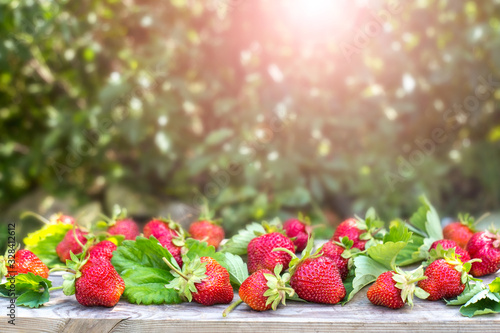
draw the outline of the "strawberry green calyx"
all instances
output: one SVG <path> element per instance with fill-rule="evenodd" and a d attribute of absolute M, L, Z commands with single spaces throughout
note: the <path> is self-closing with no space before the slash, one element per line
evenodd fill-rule
<path fill-rule="evenodd" d="M 438 244 L 436 248 L 429 251 L 429 258 L 426 263 L 424 263 L 426 266 L 432 262 L 438 259 L 444 259 L 445 257 L 452 258 L 457 258 L 455 248 L 444 249 L 442 245 Z"/>
<path fill-rule="evenodd" d="M 472 230 L 470 231 L 476 232 L 475 226 L 477 223 L 474 217 L 473 217 L 468 213 L 459 213 L 458 216 L 458 218 L 461 224 L 470 228 Z"/>
<path fill-rule="evenodd" d="M 375 209 L 372 207 L 367 210 L 365 215 L 365 219 L 360 218 L 360 217 L 355 215 L 357 222 L 357 228 L 361 230 L 367 230 L 359 236 L 359 240 L 370 240 L 374 238 L 376 234 L 377 234 L 382 230 L 384 226 L 384 222 L 378 218 Z"/>
<path fill-rule="evenodd" d="M 444 259 L 447 263 L 453 266 L 455 270 L 461 273 L 461 283 L 465 284 L 466 283 L 470 280 L 477 280 L 468 274 L 472 266 L 472 263 L 476 262 L 480 262 L 483 260 L 479 259 L 472 259 L 464 263 L 457 256 L 453 250 L 452 252 L 445 254 Z"/>
<path fill-rule="evenodd" d="M 280 302 L 284 305 L 286 305 L 286 296 L 292 297 L 296 292 L 291 288 L 286 286 L 286 284 L 290 279 L 290 273 L 286 273 L 281 276 L 280 274 L 282 270 L 283 266 L 281 264 L 277 264 L 274 270 L 274 274 L 263 274 L 267 281 L 267 285 L 269 288 L 264 294 L 267 298 L 266 305 L 272 304 L 272 309 L 275 310 Z"/>
<path fill-rule="evenodd" d="M 298 220 L 303 223 L 309 226 L 312 224 L 310 217 L 305 215 L 301 212 L 299 212 L 298 215 Z"/>
<path fill-rule="evenodd" d="M 365 251 L 361 251 L 357 248 L 353 248 L 352 246 L 354 245 L 354 241 L 350 240 L 347 236 L 342 237 L 344 238 L 339 239 L 340 241 L 338 242 L 334 241 L 334 244 L 338 245 L 344 248 L 345 249 L 342 254 L 341 256 L 346 259 L 351 258 L 356 255 L 362 253 L 366 252 Z"/>
<path fill-rule="evenodd" d="M 50 271 L 51 272 L 58 270 L 62 270 L 74 273 L 72 274 L 65 274 L 62 276 L 64 280 L 62 286 L 63 292 L 66 296 L 70 296 L 74 294 L 76 290 L 75 287 L 76 279 L 81 278 L 81 273 L 80 269 L 88 262 L 88 257 L 85 257 L 86 253 L 87 253 L 88 247 L 84 248 L 82 254 L 79 259 L 73 252 L 70 252 L 71 260 L 66 260 L 66 268 L 56 268 Z M 87 243 L 92 243 L 91 241 Z"/>
<path fill-rule="evenodd" d="M 273 252 L 279 251 L 283 251 L 287 253 L 292 256 L 292 258 L 289 264 L 289 274 L 292 275 L 294 274 L 299 265 L 307 259 L 312 259 L 320 257 L 323 254 L 322 249 L 322 245 L 315 253 L 311 254 L 314 244 L 313 237 L 309 237 L 306 248 L 302 251 L 301 258 L 299 258 L 293 253 L 289 250 L 284 248 L 277 248 L 273 249 Z"/>
<path fill-rule="evenodd" d="M 413 299 L 415 294 L 420 299 L 425 299 L 430 295 L 426 291 L 419 287 L 417 287 L 416 283 L 421 280 L 428 279 L 424 274 L 423 266 L 421 266 L 416 269 L 412 271 L 403 271 L 401 268 L 397 267 L 395 269 L 396 274 L 392 275 L 392 279 L 396 282 L 395 287 L 401 290 L 401 297 L 404 303 L 409 304 L 413 309 Z"/>
<path fill-rule="evenodd" d="M 180 295 L 184 297 L 190 302 L 193 300 L 192 293 L 196 293 L 197 291 L 195 284 L 200 283 L 207 278 L 206 271 L 207 262 L 201 262 L 200 258 L 197 255 L 193 260 L 185 262 L 181 271 L 178 269 L 164 257 L 162 259 L 172 271 L 170 271 L 174 278 L 171 282 L 164 286 L 168 289 L 173 289 L 177 291 Z"/>

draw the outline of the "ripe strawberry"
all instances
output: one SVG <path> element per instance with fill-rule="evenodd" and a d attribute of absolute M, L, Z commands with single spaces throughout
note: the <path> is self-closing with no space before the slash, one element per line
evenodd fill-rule
<path fill-rule="evenodd" d="M 96 258 L 85 263 L 80 270 L 81 276 L 76 278 L 75 287 L 75 295 L 78 302 L 85 306 L 99 306 L 112 307 L 117 304 L 125 288 L 125 284 L 123 280 L 116 271 L 109 260 L 100 258 Z"/>
<path fill-rule="evenodd" d="M 281 278 L 280 273 L 282 269 L 282 265 L 277 265 L 274 273 L 266 269 L 258 270 L 247 278 L 241 285 L 239 289 L 239 295 L 242 301 L 249 305 L 254 310 L 258 311 L 275 310 L 280 302 L 284 305 L 286 305 L 286 294 L 293 296 L 295 291 L 291 288 L 286 287 L 286 283 L 290 277 L 290 273 L 285 273 Z M 225 316 L 227 312 L 225 311 L 223 315 Z"/>
<path fill-rule="evenodd" d="M 102 259 L 111 260 L 113 255 L 113 251 L 117 249 L 116 245 L 110 241 L 106 240 L 104 240 L 89 248 L 88 252 L 89 256 L 90 259 L 98 258 Z"/>
<path fill-rule="evenodd" d="M 161 245 L 167 249 L 176 260 L 180 267 L 183 265 L 182 254 L 185 238 L 185 232 L 181 226 L 170 219 L 160 218 L 155 218 L 146 224 L 143 230 L 144 236 L 148 238 L 151 236 L 157 238 Z"/>
<path fill-rule="evenodd" d="M 444 239 L 436 241 L 431 245 L 431 246 L 429 250 L 430 253 L 433 249 L 437 249 L 440 244 L 442 250 L 447 250 L 453 248 L 455 249 L 456 256 L 460 256 L 460 260 L 463 262 L 467 262 L 471 259 L 469 253 L 459 246 L 455 241 L 448 239 Z M 435 256 L 431 256 L 433 259 L 442 258 L 444 257 L 438 253 L 440 251 L 437 251 Z"/>
<path fill-rule="evenodd" d="M 421 298 L 427 298 L 429 294 L 420 288 L 414 286 L 416 282 L 428 278 L 423 275 L 423 269 L 421 266 L 415 270 L 410 272 L 404 272 L 398 268 L 394 271 L 388 271 L 380 275 L 372 286 L 371 285 L 367 292 L 367 297 L 372 304 L 384 306 L 393 309 L 398 309 L 403 307 L 406 302 L 411 306 L 413 306 L 413 295 L 416 294 Z"/>
<path fill-rule="evenodd" d="M 79 229 L 70 229 L 66 234 L 62 241 L 58 244 L 56 248 L 56 252 L 63 263 L 67 260 L 71 258 L 70 255 L 70 251 L 74 254 L 78 254 L 82 252 L 82 245 L 86 245 L 87 240 L 84 236 L 88 233 Z"/>
<path fill-rule="evenodd" d="M 283 225 L 283 229 L 284 229 L 288 238 L 293 239 L 293 242 L 296 247 L 295 253 L 302 252 L 305 248 L 307 244 L 307 241 L 312 233 L 312 229 L 310 225 L 310 219 L 307 217 L 303 217 L 302 214 L 299 214 L 299 218 L 297 220 L 296 218 L 287 220 Z"/>
<path fill-rule="evenodd" d="M 342 222 L 336 229 L 333 236 L 330 240 L 336 242 L 341 241 L 342 238 L 346 236 L 354 242 L 353 248 L 357 248 L 364 252 L 367 241 L 373 238 L 384 225 L 383 221 L 378 220 L 373 209 L 368 209 L 365 220 L 350 218 Z"/>
<path fill-rule="evenodd" d="M 126 240 L 135 240 L 138 235 L 140 234 L 139 229 L 139 228 L 136 222 L 131 219 L 127 218 L 124 219 L 120 220 L 119 220 L 113 225 L 108 229 L 108 233 L 112 235 L 122 235 L 124 236 Z"/>
<path fill-rule="evenodd" d="M 187 261 L 183 267 L 182 272 L 175 268 L 166 258 L 162 258 L 168 266 L 172 269 L 172 273 L 175 278 L 165 287 L 176 290 L 190 302 L 193 300 L 198 303 L 205 305 L 223 304 L 227 304 L 231 302 L 234 296 L 233 288 L 230 283 L 229 272 L 214 259 L 210 257 L 198 257 L 191 261 Z"/>
<path fill-rule="evenodd" d="M 443 228 L 443 235 L 444 239 L 454 240 L 462 249 L 466 248 L 467 243 L 472 236 L 475 232 L 474 223 L 474 219 L 469 216 L 468 214 L 464 215 L 459 214 L 460 221 L 449 224 Z"/>
<path fill-rule="evenodd" d="M 470 263 L 462 264 L 461 260 L 457 258 L 453 252 L 450 258 L 447 256 L 443 259 L 438 259 L 432 262 L 425 270 L 424 275 L 429 278 L 418 282 L 418 286 L 430 294 L 427 299 L 433 301 L 445 298 L 452 298 L 461 294 L 465 288 L 468 277 L 467 273 L 470 268 Z"/>
<path fill-rule="evenodd" d="M 15 253 L 14 258 L 8 256 L 0 258 L 0 261 L 2 265 L 2 273 L 8 273 L 4 275 L 7 277 L 12 276 L 19 274 L 23 274 L 32 273 L 40 276 L 44 278 L 48 278 L 49 274 L 49 269 L 35 254 L 28 250 L 17 250 Z M 4 266 L 6 269 L 5 271 Z"/>
<path fill-rule="evenodd" d="M 479 277 L 497 272 L 500 268 L 500 233 L 493 233 L 488 231 L 476 233 L 472 236 L 467 244 L 466 249 L 472 258 L 476 258 L 481 260 L 481 262 L 476 262 L 472 263 L 471 274 L 475 277 Z"/>
<path fill-rule="evenodd" d="M 336 304 L 342 300 L 346 294 L 346 290 L 342 282 L 339 271 L 334 262 L 329 257 L 321 256 L 322 250 L 321 248 L 315 253 L 311 255 L 311 251 L 313 246 L 313 240 L 310 239 L 300 259 L 292 252 L 287 249 L 278 248 L 273 251 L 284 251 L 290 254 L 292 258 L 289 271 L 291 275 L 290 284 L 300 298 L 310 302 L 332 304 Z"/>
<path fill-rule="evenodd" d="M 53 219 L 55 222 L 56 223 L 69 224 L 73 225 L 75 222 L 74 218 L 72 216 L 64 215 L 60 213 L 55 215 L 50 218 L 51 222 Z"/>
<path fill-rule="evenodd" d="M 208 244 L 213 246 L 217 249 L 221 241 L 224 239 L 225 235 L 224 229 L 214 221 L 208 220 L 201 220 L 195 222 L 190 225 L 189 232 L 192 238 L 201 241 L 206 241 Z"/>
<path fill-rule="evenodd" d="M 279 264 L 283 265 L 284 269 L 287 269 L 292 258 L 288 253 L 280 251 L 274 253 L 272 249 L 279 248 L 284 248 L 294 253 L 295 249 L 292 241 L 280 232 L 270 232 L 272 233 L 265 234 L 255 238 L 250 241 L 247 247 L 248 258 L 247 262 L 249 274 L 251 274 L 261 269 L 267 269 L 272 271 Z"/>
<path fill-rule="evenodd" d="M 331 259 L 335 264 L 339 270 L 339 272 L 343 281 L 348 277 L 349 270 L 352 265 L 352 255 L 360 251 L 356 248 L 352 249 L 353 241 L 348 239 L 346 235 L 340 242 L 334 242 L 330 241 L 325 243 L 322 248 L 323 255 Z"/>

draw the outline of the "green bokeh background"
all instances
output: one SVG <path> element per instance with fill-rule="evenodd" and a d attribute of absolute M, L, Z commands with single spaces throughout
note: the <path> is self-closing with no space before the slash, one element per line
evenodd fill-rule
<path fill-rule="evenodd" d="M 3 222 L 18 221 L 19 212 L 27 208 L 47 215 L 60 209 L 85 219 L 87 211 L 108 213 L 115 202 L 126 206 L 139 221 L 171 210 L 177 204 L 187 211 L 206 199 L 223 219 L 229 234 L 252 220 L 293 215 L 300 210 L 311 214 L 316 222 L 332 226 L 344 217 L 374 206 L 383 218 L 407 217 L 418 205 L 417 197 L 424 192 L 443 216 L 456 216 L 459 211 L 476 214 L 500 209 L 500 5 L 495 1 L 374 1 L 365 7 L 357 1 L 340 1 L 328 18 L 308 19 L 288 1 L 241 0 L 101 1 L 0 0 L 0 213 Z M 31 220 L 17 223 L 21 235 L 30 228 Z M 319 232 L 326 237 L 330 229 Z"/>

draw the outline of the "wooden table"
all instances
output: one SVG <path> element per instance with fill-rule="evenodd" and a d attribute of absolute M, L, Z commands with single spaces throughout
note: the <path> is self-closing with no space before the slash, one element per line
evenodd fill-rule
<path fill-rule="evenodd" d="M 500 332 L 500 315 L 488 315 L 469 318 L 461 316 L 457 307 L 446 306 L 442 301 L 433 302 L 416 299 L 413 311 L 407 306 L 399 310 L 392 310 L 371 304 L 366 297 L 366 288 L 355 296 L 353 300 L 345 306 L 337 305 L 324 305 L 295 302 L 289 302 L 286 307 L 280 306 L 277 311 L 255 312 L 243 303 L 225 318 L 221 315 L 227 305 L 219 305 L 208 307 L 193 303 L 187 303 L 176 305 L 134 305 L 122 300 L 113 308 L 94 307 L 88 308 L 80 305 L 73 296 L 64 296 L 61 290 L 53 292 L 49 303 L 38 309 L 16 308 L 16 327 L 6 323 L 8 319 L 3 313 L 0 325 L 0 332 L 186 332 L 291 332 L 295 331 L 306 332 L 364 332 L 371 331 L 392 332 L 426 331 L 467 332 Z M 0 298 L 0 307 L 6 313 L 8 299 Z M 62 277 L 53 276 L 54 286 L 62 284 Z M 490 276 L 484 282 L 490 282 L 495 276 Z M 235 300 L 239 298 L 236 292 Z"/>

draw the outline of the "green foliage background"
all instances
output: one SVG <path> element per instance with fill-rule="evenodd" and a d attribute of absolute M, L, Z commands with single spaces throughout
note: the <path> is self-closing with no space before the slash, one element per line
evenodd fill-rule
<path fill-rule="evenodd" d="M 0 210 L 5 210 L 33 190 L 41 188 L 54 196 L 76 198 L 78 205 L 93 201 L 104 202 L 107 189 L 116 183 L 140 194 L 152 195 L 162 201 L 177 200 L 193 205 L 205 195 L 224 218 L 225 227 L 233 231 L 251 220 L 270 217 L 288 210 L 334 211 L 343 216 L 375 206 L 385 219 L 407 214 L 418 204 L 416 197 L 424 192 L 443 214 L 454 215 L 459 211 L 481 212 L 499 208 L 500 190 L 500 92 L 498 84 L 472 114 L 444 119 L 444 114 L 480 88 L 479 76 L 500 83 L 500 6 L 494 1 L 406 1 L 382 31 L 356 46 L 355 39 L 387 4 L 374 1 L 372 11 L 344 3 L 341 15 L 315 27 L 298 24 L 288 13 L 286 1 L 233 0 L 101 1 L 0 0 Z M 414 140 L 431 140 L 434 129 L 442 129 L 446 139 L 408 169 L 411 156 L 421 150 Z"/>

